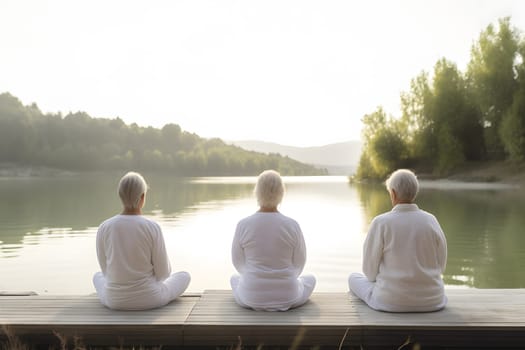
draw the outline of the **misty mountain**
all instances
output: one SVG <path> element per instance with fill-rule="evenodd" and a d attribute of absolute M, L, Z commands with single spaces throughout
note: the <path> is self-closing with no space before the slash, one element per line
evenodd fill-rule
<path fill-rule="evenodd" d="M 241 141 L 229 141 L 228 143 L 238 146 L 247 150 L 265 153 L 278 153 L 304 163 L 310 164 L 327 169 L 331 175 L 348 175 L 354 173 L 357 167 L 361 153 L 362 145 L 360 141 L 350 141 L 313 147 L 299 147 L 289 146 L 268 142 L 252 140 L 243 140 Z"/>

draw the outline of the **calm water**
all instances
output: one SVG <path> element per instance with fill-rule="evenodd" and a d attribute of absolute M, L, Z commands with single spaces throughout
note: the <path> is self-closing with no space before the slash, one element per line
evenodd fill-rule
<path fill-rule="evenodd" d="M 0 290 L 32 290 L 42 294 L 85 294 L 94 292 L 90 278 L 98 268 L 95 251 L 96 228 L 101 221 L 119 212 L 120 204 L 115 191 L 119 176 L 98 175 L 49 178 L 0 178 Z M 443 186 L 439 183 L 423 183 L 418 202 L 420 207 L 435 214 L 444 230 L 448 240 L 449 255 L 445 281 L 450 286 L 486 288 L 525 288 L 525 190 L 504 188 L 486 188 L 482 186 Z M 145 211 L 146 215 L 159 222 L 163 230 L 173 270 L 187 270 L 193 275 L 189 291 L 199 292 L 205 289 L 229 289 L 229 277 L 234 271 L 230 261 L 230 245 L 237 221 L 257 210 L 252 191 L 256 178 L 204 178 L 182 179 L 145 174 L 150 186 Z M 308 247 L 308 260 L 305 271 L 315 274 L 318 279 L 317 291 L 346 291 L 349 272 L 360 271 L 362 246 L 371 217 L 390 209 L 388 194 L 382 186 L 365 186 L 349 185 L 345 177 L 298 177 L 285 179 L 287 190 L 281 209 L 283 213 L 296 219 L 302 227 Z"/>

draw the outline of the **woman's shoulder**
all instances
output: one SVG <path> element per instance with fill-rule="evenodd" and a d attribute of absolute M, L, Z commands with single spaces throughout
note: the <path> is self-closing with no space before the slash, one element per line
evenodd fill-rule
<path fill-rule="evenodd" d="M 298 225 L 297 221 L 290 217 L 285 215 L 280 212 L 255 212 L 255 213 L 244 218 L 239 221 L 237 225 L 248 225 L 254 222 L 263 221 L 274 221 L 291 224 Z"/>
<path fill-rule="evenodd" d="M 157 222 L 150 218 L 146 217 L 142 215 L 137 215 L 137 221 L 144 225 L 148 226 L 160 231 L 160 226 Z"/>
<path fill-rule="evenodd" d="M 294 219 L 290 217 L 279 212 L 275 214 L 274 220 L 282 227 L 286 227 L 291 230 L 297 232 L 301 232 L 301 229 L 299 223 Z"/>
<path fill-rule="evenodd" d="M 237 225 L 240 226 L 242 226 L 248 224 L 254 220 L 255 220 L 255 218 L 257 213 L 254 213 L 254 214 L 247 216 L 239 220 Z"/>
<path fill-rule="evenodd" d="M 421 217 L 434 217 L 432 214 L 422 209 L 414 203 L 410 204 L 398 204 L 389 211 L 384 212 L 374 217 L 374 220 L 388 220 L 392 219 L 395 220 L 402 216 L 405 220 L 407 215 L 413 215 Z"/>
<path fill-rule="evenodd" d="M 115 224 L 142 225 L 151 227 L 160 228 L 159 224 L 153 220 L 142 215 L 126 215 L 118 214 L 104 221 L 101 225 L 106 225 L 104 226 Z"/>
<path fill-rule="evenodd" d="M 114 223 L 119 221 L 120 214 L 118 214 L 104 220 L 99 226 L 100 228 L 105 227 L 113 224 Z"/>
<path fill-rule="evenodd" d="M 293 224 L 298 225 L 298 222 L 294 219 L 288 216 L 281 213 L 279 213 L 280 215 L 281 220 L 282 220 L 289 223 Z"/>
<path fill-rule="evenodd" d="M 418 211 L 418 215 L 428 221 L 435 222 L 437 222 L 437 219 L 434 214 L 431 213 L 422 209 L 419 209 Z"/>
<path fill-rule="evenodd" d="M 379 224 L 387 222 L 396 218 L 396 217 L 392 211 L 387 211 L 389 212 L 386 212 L 379 214 L 372 219 L 371 224 Z"/>

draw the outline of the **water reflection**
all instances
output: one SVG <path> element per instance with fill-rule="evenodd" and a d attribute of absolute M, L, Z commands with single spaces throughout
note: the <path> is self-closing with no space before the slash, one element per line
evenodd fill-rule
<path fill-rule="evenodd" d="M 422 188 L 418 197 L 417 204 L 437 217 L 447 237 L 448 249 L 448 262 L 444 278 L 446 285 L 460 285 L 481 288 L 525 288 L 525 276 L 522 272 L 525 266 L 525 237 L 522 233 L 525 222 L 525 217 L 522 212 L 525 202 L 524 192 L 513 188 L 485 189 L 475 187 L 471 190 Z M 356 187 L 365 212 L 366 221 L 369 222 L 374 216 L 391 209 L 389 197 L 384 186 L 362 185 Z"/>
<path fill-rule="evenodd" d="M 81 230 L 100 222 L 106 212 L 110 212 L 117 202 L 106 195 L 110 189 L 108 183 L 101 183 L 89 178 L 82 179 L 65 177 L 65 178 L 11 179 L 0 179 L 0 195 L 2 199 L 0 203 L 0 223 L 1 227 L 0 238 L 2 242 L 0 249 L 9 256 L 13 256 L 22 245 L 25 237 L 31 235 L 53 234 L 53 232 L 60 232 L 64 227 L 73 230 Z"/>
<path fill-rule="evenodd" d="M 187 178 L 171 178 L 164 176 L 153 176 L 145 177 L 149 184 L 150 188 L 147 199 L 147 205 L 145 208 L 145 212 L 156 210 L 160 210 L 164 216 L 170 216 L 182 212 L 202 203 L 213 201 L 219 201 L 235 199 L 244 197 L 250 194 L 253 190 L 253 183 L 228 183 L 201 181 L 197 181 Z"/>
<path fill-rule="evenodd" d="M 98 268 L 94 247 L 95 231 L 100 222 L 121 211 L 116 189 L 121 174 L 101 175 L 22 179 L 0 179 L 0 276 L 0 289 L 16 289 L 78 294 L 93 292 L 91 276 Z M 165 235 L 169 255 L 175 269 L 185 269 L 192 273 L 191 291 L 199 292 L 205 289 L 229 288 L 228 281 L 233 270 L 230 257 L 230 245 L 236 222 L 257 209 L 252 189 L 257 178 L 177 178 L 156 174 L 144 174 L 150 186 L 144 214 L 159 222 Z M 419 194 L 418 205 L 438 217 L 447 237 L 449 253 L 445 281 L 449 286 L 488 288 L 525 288 L 525 237 L 522 233 L 525 219 L 521 212 L 525 205 L 525 192 L 512 189 L 443 189 L 438 186 L 425 186 Z M 287 192 L 280 208 L 283 213 L 297 220 L 303 230 L 308 247 L 308 260 L 305 270 L 318 276 L 318 291 L 345 291 L 348 274 L 361 269 L 362 247 L 368 225 L 373 217 L 392 208 L 384 186 L 364 185 L 349 185 L 345 178 L 325 177 L 294 178 L 285 178 Z M 32 280 L 18 277 L 32 275 Z"/>
<path fill-rule="evenodd" d="M 0 244 L 0 251 L 4 257 L 15 257 L 19 249 L 25 244 L 24 238 L 28 236 L 61 234 L 65 228 L 74 231 L 79 231 L 96 226 L 105 219 L 119 212 L 122 208 L 116 191 L 120 173 L 113 176 L 100 175 L 88 175 L 41 178 L 0 178 Z M 204 202 L 238 198 L 250 194 L 254 186 L 248 183 L 243 185 L 211 183 L 190 184 L 192 180 L 147 173 L 145 177 L 150 187 L 144 211 L 146 215 L 161 215 L 174 217 L 179 213 L 190 210 L 200 203 Z"/>

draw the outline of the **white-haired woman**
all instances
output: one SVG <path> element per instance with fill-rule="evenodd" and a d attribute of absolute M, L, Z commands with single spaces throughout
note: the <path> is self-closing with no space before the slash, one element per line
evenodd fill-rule
<path fill-rule="evenodd" d="M 268 311 L 285 311 L 299 306 L 307 302 L 315 286 L 316 280 L 314 276 L 308 275 L 300 276 L 306 261 L 306 247 L 303 235 L 299 225 L 296 221 L 280 213 L 277 208 L 281 202 L 284 194 L 284 185 L 278 172 L 271 170 L 267 170 L 260 174 L 255 188 L 255 192 L 260 209 L 252 215 L 241 220 L 237 225 L 232 245 L 232 258 L 233 264 L 240 275 L 234 275 L 231 279 L 231 285 L 236 302 L 243 307 Z"/>
<path fill-rule="evenodd" d="M 363 274 L 354 273 L 349 276 L 349 289 L 373 309 L 391 312 L 422 312 L 435 311 L 445 307 L 447 300 L 444 291 L 442 276 L 446 266 L 447 252 L 446 238 L 436 218 L 431 214 L 420 209 L 414 202 L 419 189 L 418 181 L 414 173 L 404 168 L 393 172 L 386 182 L 393 209 L 374 218 L 371 224 L 364 244 L 363 255 Z"/>
<path fill-rule="evenodd" d="M 144 179 L 139 173 L 129 172 L 121 178 L 118 188 L 118 192 L 124 208 L 122 213 L 108 219 L 101 224 L 98 230 L 96 240 L 96 248 L 98 260 L 101 270 L 94 275 L 93 282 L 101 303 L 111 309 L 130 310 L 140 310 L 156 308 L 167 304 L 182 294 L 188 286 L 190 281 L 190 275 L 186 272 L 179 272 L 172 274 L 163 236 L 160 226 L 153 221 L 142 216 L 142 208 L 146 200 L 147 185 Z"/>

